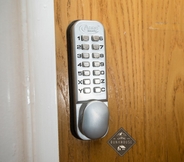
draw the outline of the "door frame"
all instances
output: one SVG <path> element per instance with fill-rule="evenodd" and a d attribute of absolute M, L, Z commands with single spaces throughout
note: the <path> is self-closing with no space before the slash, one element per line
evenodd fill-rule
<path fill-rule="evenodd" d="M 54 2 L 45 0 L 12 0 L 1 2 L 1 10 L 0 23 L 3 24 L 0 28 L 1 36 L 0 40 L 1 44 L 0 52 L 1 68 L 0 74 L 3 79 L 0 86 L 0 95 L 3 96 L 1 104 L 1 110 L 0 117 L 2 121 L 0 124 L 1 135 L 0 144 L 4 148 L 2 153 L 0 153 L 0 161 L 13 161 L 42 162 L 59 161 L 58 128 L 58 119 L 56 79 L 55 37 L 54 18 Z"/>

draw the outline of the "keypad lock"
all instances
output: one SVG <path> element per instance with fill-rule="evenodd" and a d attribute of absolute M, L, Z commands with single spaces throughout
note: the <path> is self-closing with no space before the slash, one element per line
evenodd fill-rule
<path fill-rule="evenodd" d="M 79 20 L 71 23 L 67 30 L 68 61 L 69 77 L 70 103 L 70 107 L 71 129 L 74 136 L 80 139 L 85 140 L 92 140 L 99 139 L 103 137 L 107 134 L 108 130 L 109 111 L 108 108 L 107 85 L 106 62 L 105 39 L 105 34 L 103 25 L 97 21 Z"/>

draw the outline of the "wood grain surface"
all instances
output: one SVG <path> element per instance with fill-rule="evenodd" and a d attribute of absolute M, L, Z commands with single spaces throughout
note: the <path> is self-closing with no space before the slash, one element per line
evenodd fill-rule
<path fill-rule="evenodd" d="M 105 0 L 55 0 L 55 15 L 57 70 L 57 81 L 59 124 L 59 136 L 60 162 L 118 162 L 122 161 L 127 162 L 184 162 L 184 0 L 178 0 Z M 82 141 L 73 137 L 70 131 L 69 89 L 68 74 L 67 52 L 66 29 L 71 22 L 78 19 L 95 20 L 99 21 L 104 25 L 106 32 L 107 69 L 108 81 L 108 97 L 110 114 L 109 125 L 109 132 L 105 138 L 94 141 Z M 122 157 L 117 154 L 107 143 L 116 131 L 122 127 L 136 140 L 136 144 Z"/>

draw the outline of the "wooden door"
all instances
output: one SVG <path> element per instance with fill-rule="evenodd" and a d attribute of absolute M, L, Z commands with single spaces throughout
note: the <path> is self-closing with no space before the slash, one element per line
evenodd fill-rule
<path fill-rule="evenodd" d="M 55 0 L 55 10 L 57 70 L 57 74 L 59 125 L 59 139 L 60 161 L 65 162 L 113 162 L 117 161 L 132 162 L 184 162 L 184 0 L 77 0 Z M 68 26 L 72 21 L 77 19 L 96 20 L 101 22 L 104 26 L 106 30 L 107 73 L 108 79 L 108 97 L 110 114 L 109 125 L 109 131 L 106 137 L 102 139 L 94 141 L 82 141 L 73 137 L 70 131 L 69 88 L 67 61 L 67 51 L 66 30 Z M 125 129 L 137 142 L 124 156 L 120 156 L 109 146 L 107 142 L 116 132 L 121 127 Z"/>

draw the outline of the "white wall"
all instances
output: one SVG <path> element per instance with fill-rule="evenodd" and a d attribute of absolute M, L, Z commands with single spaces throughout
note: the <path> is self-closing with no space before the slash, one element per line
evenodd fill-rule
<path fill-rule="evenodd" d="M 52 0 L 0 0 L 0 162 L 55 162 L 59 161 L 58 148 L 58 131 L 56 85 L 55 44 L 54 31 L 54 9 Z"/>

